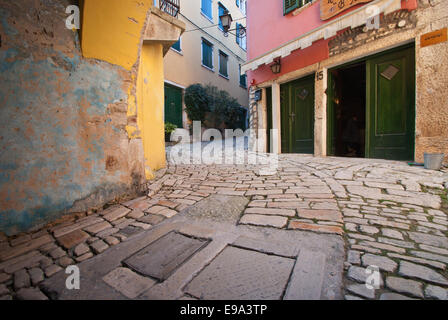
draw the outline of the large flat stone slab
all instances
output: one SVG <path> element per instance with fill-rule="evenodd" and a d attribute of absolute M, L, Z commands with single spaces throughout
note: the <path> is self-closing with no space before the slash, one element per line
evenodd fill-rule
<path fill-rule="evenodd" d="M 125 296 L 130 299 L 134 299 L 142 293 L 147 290 L 157 282 L 149 278 L 141 276 L 137 274 L 129 269 L 125 268 L 117 268 L 106 275 L 103 279 L 106 283 L 119 292 Z"/>
<path fill-rule="evenodd" d="M 0 252 L 0 261 L 4 261 L 21 255 L 34 250 L 44 245 L 53 241 L 52 237 L 49 235 L 44 235 L 44 236 L 34 239 L 25 243 Z"/>
<path fill-rule="evenodd" d="M 130 257 L 124 261 L 125 265 L 141 274 L 163 281 L 167 279 L 173 272 L 198 251 L 207 245 L 208 241 L 189 237 L 176 232 L 171 232 L 156 241 Z"/>
<path fill-rule="evenodd" d="M 319 252 L 313 252 L 305 249 L 300 252 L 292 276 L 284 298 L 286 300 L 319 300 L 321 297 L 321 293 L 323 284 L 326 261 L 326 255 Z"/>
<path fill-rule="evenodd" d="M 78 229 L 64 235 L 58 238 L 58 242 L 66 249 L 70 249 L 79 244 L 84 242 L 85 241 L 89 238 L 89 235 L 85 232 L 81 230 Z"/>
<path fill-rule="evenodd" d="M 249 202 L 249 200 L 242 196 L 235 196 L 221 195 L 215 194 L 217 195 L 212 195 L 205 199 L 200 201 L 194 205 L 190 207 L 185 211 L 187 215 L 192 217 L 199 218 L 207 218 L 211 219 L 215 221 L 237 221 Z"/>
<path fill-rule="evenodd" d="M 291 259 L 228 246 L 188 285 L 185 291 L 189 294 L 200 299 L 213 300 L 276 300 L 281 299 L 294 265 L 294 260 Z"/>
<path fill-rule="evenodd" d="M 344 244 L 340 236 L 283 230 L 274 228 L 260 228 L 244 225 L 237 225 L 229 221 L 215 221 L 208 219 L 193 219 L 187 214 L 181 214 L 144 232 L 140 233 L 94 257 L 79 264 L 81 279 L 81 290 L 67 290 L 66 285 L 67 274 L 60 272 L 40 284 L 41 289 L 49 298 L 66 300 L 127 299 L 136 295 L 136 299 L 177 299 L 186 295 L 204 299 L 282 299 L 288 285 L 298 253 L 307 250 L 313 253 L 323 253 L 326 257 L 323 278 L 316 274 L 316 287 L 322 287 L 320 299 L 342 299 L 342 278 L 344 255 Z M 131 280 L 120 281 L 117 276 L 108 285 L 103 278 L 118 268 L 129 269 L 134 278 L 135 274 L 154 282 L 157 278 L 147 277 L 123 264 L 129 257 L 143 251 L 170 233 L 175 233 L 194 239 L 206 239 L 211 242 L 180 264 L 165 281 L 156 283 L 142 293 L 139 286 L 141 278 L 137 278 L 137 285 L 127 288 Z M 160 252 L 172 251 L 162 244 Z M 235 252 L 227 253 L 229 249 Z M 316 267 L 310 277 L 314 275 Z"/>

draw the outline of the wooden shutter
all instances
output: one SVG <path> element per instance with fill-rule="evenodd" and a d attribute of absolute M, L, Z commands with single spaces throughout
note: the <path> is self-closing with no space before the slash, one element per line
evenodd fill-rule
<path fill-rule="evenodd" d="M 202 0 L 201 3 L 201 10 L 205 15 L 211 19 L 213 19 L 212 10 L 212 0 Z"/>
<path fill-rule="evenodd" d="M 181 43 L 179 38 L 179 41 L 178 41 L 174 44 L 172 46 L 173 49 L 179 52 L 181 52 Z"/>
<path fill-rule="evenodd" d="M 224 13 L 226 9 L 221 3 L 218 3 L 218 14 L 219 28 L 222 30 L 224 30 L 220 17 L 223 15 L 224 15 Z"/>
<path fill-rule="evenodd" d="M 290 12 L 299 7 L 299 1 L 301 0 L 283 0 L 284 2 L 284 15 L 288 14 Z"/>
<path fill-rule="evenodd" d="M 203 65 L 204 65 L 212 69 L 213 69 L 213 53 L 212 44 L 208 43 L 207 41 L 203 39 L 202 41 L 203 55 Z"/>
<path fill-rule="evenodd" d="M 240 31 L 239 28 L 240 30 L 240 25 L 238 22 L 236 25 L 236 43 L 240 45 Z"/>
<path fill-rule="evenodd" d="M 247 81 L 246 74 L 242 75 L 241 74 L 241 65 L 239 65 L 240 81 L 240 86 L 244 88 L 248 87 L 247 86 Z"/>
<path fill-rule="evenodd" d="M 219 58 L 220 56 L 219 62 L 220 66 L 219 67 L 219 73 L 224 76 L 227 77 L 228 77 L 228 56 L 224 53 L 221 51 L 219 51 Z"/>

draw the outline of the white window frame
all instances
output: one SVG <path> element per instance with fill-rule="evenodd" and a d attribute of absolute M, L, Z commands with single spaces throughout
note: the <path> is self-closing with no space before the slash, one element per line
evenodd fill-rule
<path fill-rule="evenodd" d="M 244 16 L 246 16 L 247 6 L 247 0 L 239 0 L 239 4 L 240 3 L 238 7 L 241 12 Z"/>
<path fill-rule="evenodd" d="M 235 35 L 238 37 L 239 41 L 238 43 L 239 47 L 245 51 L 247 51 L 247 32 L 244 37 L 240 37 L 238 33 Z M 238 25 L 242 26 L 244 25 L 240 24 Z M 244 47 L 243 44 L 243 40 L 244 42 Z M 235 31 L 238 32 L 238 31 L 239 30 Z"/>

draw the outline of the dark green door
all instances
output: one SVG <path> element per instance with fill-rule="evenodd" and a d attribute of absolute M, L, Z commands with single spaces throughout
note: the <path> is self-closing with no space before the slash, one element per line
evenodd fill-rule
<path fill-rule="evenodd" d="M 378 158 L 396 160 L 412 160 L 414 156 L 415 114 L 415 68 L 414 47 L 411 48 L 375 57 L 367 61 L 367 127 L 366 156 L 370 158 Z"/>
<path fill-rule="evenodd" d="M 170 123 L 174 124 L 179 128 L 183 128 L 182 119 L 182 89 L 167 85 L 165 85 L 165 123 L 169 122 Z"/>
<path fill-rule="evenodd" d="M 282 153 L 295 153 L 314 154 L 314 76 L 311 76 L 288 83 L 281 86 L 281 99 Z"/>

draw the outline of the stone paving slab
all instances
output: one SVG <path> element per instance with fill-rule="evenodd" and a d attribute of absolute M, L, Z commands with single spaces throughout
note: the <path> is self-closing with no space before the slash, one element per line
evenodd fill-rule
<path fill-rule="evenodd" d="M 242 196 L 233 196 L 218 194 L 214 194 L 201 201 L 185 210 L 190 217 L 197 218 L 204 218 L 213 219 L 219 221 L 235 221 L 235 222 L 239 219 L 242 212 L 248 204 L 248 199 Z"/>
<path fill-rule="evenodd" d="M 299 247 L 308 246 L 308 242 L 330 239 L 338 246 L 341 235 L 347 249 L 347 256 L 331 262 L 340 266 L 345 259 L 345 294 L 347 299 L 423 298 L 416 291 L 404 290 L 402 285 L 414 282 L 396 281 L 387 286 L 387 276 L 416 282 L 414 287 L 422 288 L 424 299 L 442 299 L 447 289 L 448 233 L 447 172 L 426 170 L 408 166 L 402 162 L 371 159 L 325 158 L 297 155 L 280 155 L 279 169 L 269 175 L 261 175 L 257 167 L 248 165 L 191 165 L 169 166 L 164 177 L 148 186 L 148 195 L 112 206 L 103 211 L 79 213 L 59 224 L 47 226 L 39 231 L 8 238 L 0 234 L 0 280 L 7 290 L 3 297 L 19 298 L 16 288 L 23 285 L 35 288 L 42 285 L 36 269 L 42 270 L 46 280 L 60 277 L 68 263 L 85 264 L 111 252 L 117 255 L 116 248 L 145 234 L 156 234 L 159 227 L 197 207 L 206 215 L 191 213 L 188 223 L 178 227 L 192 236 L 214 239 L 207 248 L 192 257 L 191 264 L 182 265 L 166 282 L 156 284 L 138 297 L 166 297 L 175 299 L 186 295 L 181 291 L 191 280 L 188 275 L 198 273 L 205 262 L 210 263 L 217 254 L 241 236 L 237 230 L 244 230 L 244 237 L 259 239 L 252 244 L 250 240 L 241 241 L 239 247 L 267 253 L 277 248 L 266 245 L 266 234 L 282 233 L 280 240 L 288 239 L 285 249 L 297 240 L 291 234 L 299 234 Z M 374 263 L 379 267 L 383 281 L 379 289 L 367 291 L 361 277 L 354 281 L 347 275 L 353 265 L 364 269 Z M 332 276 L 326 271 L 321 299 L 338 297 L 337 288 L 331 285 Z M 412 269 L 400 268 L 404 261 L 416 265 Z M 116 291 L 108 297 L 127 298 Z M 235 206 L 232 211 L 223 210 L 228 203 Z M 206 226 L 200 222 L 210 218 L 211 222 Z M 32 280 L 23 282 L 26 274 Z M 422 276 L 421 270 L 426 270 L 427 277 Z M 81 244 L 84 250 L 74 250 Z M 19 271 L 16 283 L 14 274 Z"/>
<path fill-rule="evenodd" d="M 207 300 L 277 300 L 281 299 L 289 279 L 289 277 L 294 265 L 294 260 L 286 258 L 228 246 L 189 284 L 184 291 L 194 297 Z"/>
<path fill-rule="evenodd" d="M 232 246 L 237 247 L 249 249 L 263 253 L 286 257 L 291 258 L 296 258 L 299 253 L 299 245 L 294 243 L 289 244 L 291 245 L 286 246 L 281 242 L 270 241 L 268 242 L 247 237 L 248 236 L 239 236 L 232 244 Z"/>
<path fill-rule="evenodd" d="M 240 223 L 243 224 L 270 227 L 282 228 L 286 226 L 288 221 L 289 220 L 285 217 L 279 216 L 269 216 L 258 214 L 247 214 L 247 213 L 241 218 Z"/>
<path fill-rule="evenodd" d="M 193 255 L 207 244 L 207 240 L 191 238 L 176 232 L 171 232 L 128 258 L 123 263 L 130 268 L 145 276 L 154 278 L 160 281 L 164 281 L 180 266 Z"/>
<path fill-rule="evenodd" d="M 125 299 L 129 298 L 148 299 L 178 299 L 189 293 L 195 295 L 197 288 L 209 288 L 196 283 L 204 283 L 201 277 L 210 278 L 205 274 L 208 265 L 213 272 L 220 270 L 222 275 L 219 281 L 224 284 L 224 279 L 233 274 L 235 278 L 233 285 L 241 287 L 240 298 L 278 299 L 282 298 L 298 255 L 302 246 L 312 245 L 309 252 L 320 252 L 328 259 L 322 281 L 317 283 L 321 288 L 324 298 L 341 298 L 343 245 L 341 240 L 334 236 L 322 236 L 296 232 L 292 233 L 282 230 L 261 231 L 257 228 L 242 226 L 236 226 L 230 223 L 222 223 L 211 220 L 192 221 L 188 214 L 184 213 L 126 241 L 89 260 L 79 264 L 83 283 L 79 291 L 69 291 L 65 289 L 65 275 L 61 273 L 45 281 L 42 285 L 43 292 L 53 298 L 62 299 Z M 120 269 L 124 260 L 173 231 L 181 232 L 182 230 L 200 236 L 211 239 L 211 243 L 196 253 L 166 280 L 162 282 L 150 277 L 144 277 L 157 283 L 146 282 L 126 271 L 126 275 L 120 275 L 125 272 Z M 214 298 L 225 297 L 227 292 L 237 292 L 233 290 L 222 289 L 221 293 L 200 293 L 198 298 Z M 125 277 L 130 277 L 129 283 L 137 282 L 127 289 Z M 143 293 L 140 288 L 146 283 L 151 287 Z M 259 280 L 261 275 L 268 280 L 262 286 Z M 286 246 L 290 241 L 299 244 L 293 248 Z M 258 281 L 259 285 L 256 291 L 250 290 Z M 221 259 L 224 265 L 220 266 Z M 271 281 L 266 278 L 270 275 Z"/>
<path fill-rule="evenodd" d="M 326 255 L 319 252 L 312 252 L 303 248 L 298 256 L 291 279 L 287 288 L 284 299 L 287 300 L 321 300 L 321 293 L 324 277 L 324 271 L 326 264 Z"/>
<path fill-rule="evenodd" d="M 78 264 L 82 278 L 80 290 L 68 290 L 65 285 L 67 275 L 64 273 L 59 273 L 41 283 L 40 288 L 46 295 L 52 299 L 69 300 L 108 300 L 127 299 L 127 297 L 104 282 L 103 278 L 112 271 L 122 266 L 122 261 L 129 257 L 131 254 L 139 251 L 162 236 L 181 226 L 179 224 L 173 223 L 169 225 L 161 225 L 157 228 L 146 233 L 145 232 L 138 234 L 101 254 L 93 257 Z"/>
<path fill-rule="evenodd" d="M 119 292 L 125 296 L 130 299 L 134 299 L 155 284 L 155 281 L 149 278 L 141 276 L 127 268 L 123 268 L 119 267 L 109 273 L 103 277 L 103 281 Z"/>

